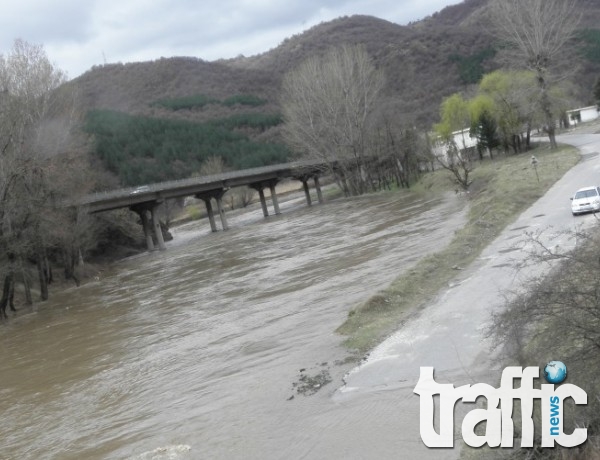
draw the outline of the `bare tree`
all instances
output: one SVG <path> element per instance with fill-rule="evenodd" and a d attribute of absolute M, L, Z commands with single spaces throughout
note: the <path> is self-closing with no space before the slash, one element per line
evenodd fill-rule
<path fill-rule="evenodd" d="M 385 115 L 379 120 L 370 137 L 371 145 L 370 156 L 374 159 L 370 163 L 370 168 L 376 178 L 379 189 L 389 188 L 394 181 L 397 187 L 409 188 L 412 182 L 416 180 L 420 174 L 422 165 L 428 161 L 427 155 L 430 150 L 427 144 L 426 136 L 418 132 L 416 128 L 403 127 L 394 120 L 398 119 L 390 115 Z"/>
<path fill-rule="evenodd" d="M 316 159 L 325 162 L 339 185 L 346 195 L 365 193 L 374 181 L 366 167 L 367 157 L 367 141 L 369 122 L 376 108 L 379 95 L 384 83 L 384 76 L 373 64 L 363 46 L 344 46 L 330 50 L 325 56 L 310 58 L 284 77 L 282 92 L 282 105 L 284 117 L 284 135 L 289 144 L 306 158 Z"/>
<path fill-rule="evenodd" d="M 75 149 L 72 127 L 78 122 L 74 91 L 65 87 L 66 75 L 51 64 L 41 46 L 30 44 L 21 40 L 16 40 L 12 49 L 6 56 L 0 56 L 0 253 L 5 259 L 5 278 L 2 302 L 10 298 L 14 288 L 15 269 L 23 266 L 23 259 L 35 259 L 38 267 L 41 297 L 44 301 L 48 296 L 47 286 L 51 279 L 48 258 L 48 249 L 58 242 L 54 230 L 71 228 L 68 220 L 56 221 L 65 214 L 55 208 L 62 195 L 72 198 L 78 193 L 85 193 L 90 181 L 83 183 L 77 189 L 69 186 L 85 175 L 80 165 L 76 165 L 64 154 Z"/>
<path fill-rule="evenodd" d="M 226 193 L 225 198 L 229 204 L 231 211 L 237 207 L 245 208 L 251 204 L 255 197 L 255 190 L 246 186 L 241 187 L 235 187 L 231 189 Z"/>
<path fill-rule="evenodd" d="M 200 167 L 198 175 L 202 176 L 206 176 L 218 174 L 225 172 L 227 168 L 223 159 L 221 156 L 211 156 L 204 160 Z"/>
<path fill-rule="evenodd" d="M 468 191 L 469 188 L 473 181 L 471 176 L 474 166 L 469 153 L 467 150 L 459 150 L 455 142 L 453 141 L 446 145 L 444 155 L 441 154 L 435 155 L 435 162 L 444 169 L 450 172 L 455 183 L 460 186 L 463 191 Z"/>
<path fill-rule="evenodd" d="M 552 148 L 556 148 L 555 129 L 555 122 L 557 115 L 553 109 L 552 101 L 548 91 L 549 81 L 553 76 L 553 72 L 560 62 L 560 54 L 568 40 L 572 38 L 581 18 L 576 12 L 576 0 L 496 0 L 492 5 L 492 16 L 496 24 L 496 31 L 499 38 L 511 46 L 508 50 L 512 56 L 512 62 L 535 72 L 538 88 L 538 95 L 537 100 L 539 108 L 544 117 L 544 123 Z"/>

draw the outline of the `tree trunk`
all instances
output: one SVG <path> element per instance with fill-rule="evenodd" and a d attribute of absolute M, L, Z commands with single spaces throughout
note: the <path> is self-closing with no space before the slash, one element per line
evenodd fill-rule
<path fill-rule="evenodd" d="M 397 159 L 393 159 L 393 169 L 397 187 L 404 187 L 402 172 L 400 168 L 399 161 L 401 161 Z"/>
<path fill-rule="evenodd" d="M 39 253 L 36 259 L 36 263 L 37 267 L 40 286 L 40 299 L 43 301 L 48 300 L 48 281 L 47 272 L 44 266 L 45 264 L 44 262 L 45 256 Z"/>
<path fill-rule="evenodd" d="M 553 125 L 549 125 L 548 128 L 548 135 L 550 143 L 551 149 L 554 150 L 558 148 L 556 140 L 555 128 Z"/>
<path fill-rule="evenodd" d="M 25 301 L 28 306 L 32 306 L 33 302 L 31 292 L 31 288 L 29 280 L 29 276 L 24 267 L 22 257 L 20 260 L 20 267 L 22 275 L 25 294 Z"/>
<path fill-rule="evenodd" d="M 555 122 L 551 107 L 551 103 L 547 91 L 546 83 L 543 70 L 538 68 L 537 71 L 537 79 L 539 88 L 541 92 L 540 103 L 543 114 L 544 112 L 546 127 L 546 131 L 548 135 L 551 149 L 556 150 L 557 146 L 555 130 Z"/>
<path fill-rule="evenodd" d="M 47 284 L 51 284 L 53 281 L 53 274 L 51 266 L 45 250 L 44 251 L 43 260 L 43 264 L 45 273 L 46 281 L 47 279 Z"/>
<path fill-rule="evenodd" d="M 81 283 L 75 274 L 75 266 L 77 258 L 72 248 L 65 248 L 63 251 L 64 271 L 66 280 L 73 279 L 78 287 Z"/>
<path fill-rule="evenodd" d="M 0 300 L 0 314 L 5 318 L 7 317 L 6 313 L 6 309 L 9 304 L 11 311 L 15 312 L 16 310 L 14 306 L 14 275 L 11 269 L 5 276 L 3 286 L 3 291 L 2 296 Z"/>
<path fill-rule="evenodd" d="M 3 294 L 1 299 L 0 300 L 0 319 L 4 319 L 7 318 L 6 309 L 8 302 L 8 292 L 9 290 L 8 285 L 10 281 L 9 280 L 9 275 L 6 275 L 4 281 Z"/>
<path fill-rule="evenodd" d="M 11 311 L 16 312 L 16 309 L 14 305 L 14 291 L 15 291 L 14 287 L 15 283 L 14 278 L 14 274 L 11 274 L 11 277 L 9 286 L 9 290 L 8 299 Z"/>

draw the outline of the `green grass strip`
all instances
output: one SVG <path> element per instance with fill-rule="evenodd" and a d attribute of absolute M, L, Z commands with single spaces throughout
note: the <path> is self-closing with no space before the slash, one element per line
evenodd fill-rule
<path fill-rule="evenodd" d="M 456 267 L 466 267 L 478 257 L 484 248 L 498 236 L 502 230 L 538 199 L 559 179 L 580 160 L 577 150 L 571 147 L 564 147 L 552 152 L 544 146 L 526 154 L 510 156 L 497 156 L 493 161 L 487 160 L 478 163 L 472 174 L 474 180 L 469 194 L 465 194 L 469 207 L 467 222 L 463 228 L 457 232 L 449 245 L 435 254 L 425 257 L 412 268 L 395 280 L 389 287 L 350 311 L 347 320 L 336 330 L 346 337 L 344 345 L 361 353 L 367 352 L 401 326 L 405 320 L 432 300 L 457 274 Z M 417 197 L 423 194 L 442 194 L 453 188 L 447 171 L 440 170 L 425 175 L 411 191 Z M 537 175 L 530 161 L 532 152 L 538 158 Z"/>

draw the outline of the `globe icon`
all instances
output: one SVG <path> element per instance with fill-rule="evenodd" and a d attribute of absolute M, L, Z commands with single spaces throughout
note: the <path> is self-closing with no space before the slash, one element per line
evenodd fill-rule
<path fill-rule="evenodd" d="M 552 384 L 560 384 L 566 379 L 567 375 L 567 370 L 566 366 L 563 362 L 559 361 L 552 361 L 547 363 L 544 369 L 544 375 L 547 381 Z"/>

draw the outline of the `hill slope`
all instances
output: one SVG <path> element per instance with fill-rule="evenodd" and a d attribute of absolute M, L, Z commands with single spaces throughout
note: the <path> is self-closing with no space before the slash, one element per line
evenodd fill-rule
<path fill-rule="evenodd" d="M 247 114 L 275 115 L 279 112 L 278 92 L 282 76 L 310 56 L 326 52 L 330 47 L 348 43 L 364 44 L 378 67 L 383 68 L 387 78 L 386 94 L 387 108 L 399 123 L 428 129 L 438 118 L 438 108 L 443 98 L 457 91 L 468 92 L 484 73 L 500 67 L 495 57 L 495 40 L 488 31 L 490 24 L 487 12 L 488 0 L 467 0 L 460 4 L 449 7 L 421 21 L 402 26 L 377 18 L 366 16 L 345 17 L 321 24 L 287 39 L 276 48 L 257 56 L 209 62 L 191 57 L 163 58 L 149 62 L 97 66 L 69 83 L 78 86 L 84 110 L 105 109 L 156 118 L 202 122 Z M 585 105 L 592 103 L 592 87 L 600 71 L 600 58 L 593 60 L 593 51 L 600 50 L 600 32 L 595 29 L 586 41 L 576 40 L 571 44 L 569 67 L 580 66 L 576 81 L 578 92 L 577 101 Z M 210 103 L 174 110 L 156 102 L 199 96 L 220 101 L 239 95 L 250 95 L 263 101 L 260 105 Z M 582 14 L 582 28 L 596 28 L 600 23 L 600 9 L 594 0 L 581 0 L 576 3 Z M 251 141 L 279 143 L 277 124 L 264 129 L 241 129 Z M 591 58 L 585 58 L 580 54 L 585 45 L 592 48 Z"/>

